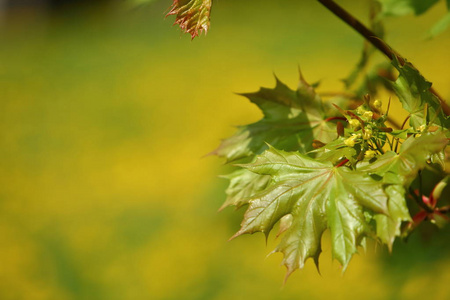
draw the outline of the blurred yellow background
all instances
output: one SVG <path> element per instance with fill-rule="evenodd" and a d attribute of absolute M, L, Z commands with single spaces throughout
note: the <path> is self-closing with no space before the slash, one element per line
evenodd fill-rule
<path fill-rule="evenodd" d="M 309 82 L 322 81 L 320 91 L 341 90 L 340 80 L 349 73 L 359 58 L 362 39 L 314 1 L 247 1 L 229 0 L 215 1 L 210 33 L 193 41 L 173 25 L 173 18 L 163 19 L 171 0 L 160 0 L 139 8 L 129 9 L 114 2 L 97 5 L 78 5 L 51 11 L 18 6 L 3 15 L 0 27 L 0 265 L 0 299 L 328 299 L 450 299 L 449 228 L 423 241 L 416 233 L 407 244 L 397 241 L 392 256 L 379 247 L 355 256 L 344 276 L 337 262 L 332 262 L 330 246 L 325 242 L 320 277 L 311 261 L 303 270 L 295 272 L 284 287 L 280 253 L 264 259 L 277 242 L 271 238 L 266 246 L 262 233 L 226 242 L 237 230 L 244 210 L 216 212 L 225 198 L 226 181 L 217 177 L 229 171 L 217 157 L 202 157 L 219 145 L 220 139 L 233 134 L 235 126 L 255 121 L 261 116 L 255 107 L 233 92 L 252 92 L 261 86 L 274 87 L 273 73 L 293 88 L 296 84 L 298 63 Z M 388 39 L 397 50 L 412 61 L 446 98 L 450 100 L 450 31 L 433 40 L 424 40 L 427 31 L 446 10 L 442 3 L 425 16 L 387 20 Z M 338 1 L 365 21 L 366 1 Z"/>

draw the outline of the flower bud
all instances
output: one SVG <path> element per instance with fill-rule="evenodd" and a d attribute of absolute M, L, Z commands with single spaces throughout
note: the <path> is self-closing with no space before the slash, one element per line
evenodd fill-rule
<path fill-rule="evenodd" d="M 359 106 L 356 110 L 359 115 L 363 115 L 366 111 L 363 107 L 362 104 L 361 106 Z"/>
<path fill-rule="evenodd" d="M 349 119 L 349 124 L 350 124 L 352 128 L 357 128 L 360 124 L 360 122 L 356 119 L 351 119 L 350 121 Z"/>
<path fill-rule="evenodd" d="M 356 143 L 356 139 L 359 137 L 356 135 L 352 135 L 351 137 L 347 138 L 344 142 L 346 146 L 350 147 L 354 147 Z"/>
<path fill-rule="evenodd" d="M 381 109 L 382 105 L 382 102 L 381 101 L 377 99 L 377 100 L 374 101 L 373 106 L 377 109 Z"/>
<path fill-rule="evenodd" d="M 363 118 L 368 119 L 366 120 L 371 120 L 373 116 L 373 112 L 371 111 L 365 111 L 363 114 Z"/>
<path fill-rule="evenodd" d="M 372 130 L 370 128 L 366 128 L 364 131 L 363 135 L 363 139 L 366 140 L 370 139 L 372 136 Z"/>
<path fill-rule="evenodd" d="M 367 150 L 365 153 L 365 158 L 370 159 L 376 156 L 376 151 L 371 150 Z"/>

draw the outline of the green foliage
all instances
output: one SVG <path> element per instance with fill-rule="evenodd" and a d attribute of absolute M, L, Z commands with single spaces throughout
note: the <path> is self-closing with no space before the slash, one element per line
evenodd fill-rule
<path fill-rule="evenodd" d="M 253 172 L 262 175 L 270 175 L 272 179 L 270 186 L 263 191 L 254 196 L 251 200 L 241 228 L 235 236 L 246 233 L 263 232 L 267 235 L 278 221 L 284 219 L 289 219 L 289 224 L 281 226 L 281 230 L 286 231 L 276 251 L 284 253 L 284 263 L 288 270 L 288 274 L 303 266 L 307 258 L 313 257 L 317 265 L 321 249 L 320 245 L 323 232 L 328 228 L 331 233 L 333 256 L 346 268 L 351 256 L 355 253 L 363 238 L 371 232 L 365 216 L 365 211 L 388 214 L 387 206 L 388 198 L 383 190 L 382 182 L 371 177 L 364 172 L 333 166 L 332 162 L 316 160 L 296 152 L 286 152 L 271 148 L 257 158 L 255 163 L 242 166 Z"/>
<path fill-rule="evenodd" d="M 426 12 L 436 4 L 440 2 L 440 0 L 376 0 L 381 3 L 382 9 L 379 17 L 394 16 L 402 16 L 410 14 L 420 15 Z M 450 13 L 448 13 L 432 27 L 429 33 L 430 37 L 434 37 L 441 33 L 449 27 L 450 21 Z M 449 0 L 446 0 L 447 8 L 450 11 L 450 4 Z"/>
<path fill-rule="evenodd" d="M 399 71 L 399 77 L 392 85 L 392 87 L 402 104 L 404 109 L 410 114 L 410 125 L 416 129 L 423 125 L 432 124 L 437 125 L 448 133 L 449 118 L 445 116 L 440 105 L 439 100 L 430 90 L 432 84 L 425 79 L 411 64 L 407 62 L 402 66 L 397 60 L 393 60 L 393 66 Z"/>
<path fill-rule="evenodd" d="M 382 5 L 383 9 L 382 10 L 382 15 L 393 16 L 400 16 L 412 13 L 419 15 L 424 13 L 440 0 L 378 0 Z"/>
<path fill-rule="evenodd" d="M 264 119 L 255 124 L 265 123 L 265 132 L 251 131 L 253 124 L 242 127 L 236 135 L 224 141 L 215 152 L 231 161 L 241 158 L 250 159 L 251 163 L 239 165 L 240 169 L 227 176 L 231 180 L 227 191 L 228 197 L 223 207 L 234 205 L 238 207 L 248 205 L 241 228 L 233 237 L 247 233 L 264 232 L 267 238 L 276 223 L 280 223 L 280 234 L 284 233 L 281 242 L 275 250 L 284 254 L 284 262 L 289 274 L 302 267 L 308 258 L 313 258 L 317 265 L 321 249 L 320 241 L 324 230 L 330 230 L 333 256 L 346 268 L 352 256 L 365 238 L 374 238 L 385 244 L 391 249 L 396 237 L 401 236 L 401 223 L 411 221 L 405 197 L 412 182 L 417 176 L 418 171 L 426 167 L 429 159 L 444 149 L 448 142 L 444 134 L 444 127 L 428 132 L 426 126 L 418 130 L 413 128 L 393 131 L 385 125 L 387 115 L 375 117 L 371 106 L 380 106 L 377 101 L 364 104 L 353 110 L 335 109 L 342 113 L 347 125 L 342 136 L 338 136 L 338 126 L 324 115 L 324 105 L 313 89 L 302 80 L 297 91 L 292 91 L 278 80 L 275 89 L 262 88 L 259 92 L 245 95 L 253 102 L 257 104 L 264 113 Z M 429 93 L 429 85 L 418 72 L 404 66 L 405 71 L 399 67 L 400 74 L 395 84 L 402 83 L 399 95 L 408 110 L 423 112 L 426 103 L 433 101 Z M 308 124 L 297 116 L 304 115 L 309 116 L 314 112 L 321 112 L 322 122 L 312 121 Z M 404 141 L 398 152 L 394 151 L 394 142 Z M 390 145 L 391 151 L 384 152 L 383 145 Z M 426 118 L 421 118 L 427 126 L 437 121 L 426 122 Z M 283 130 L 289 124 L 296 130 Z M 407 98 L 400 92 L 409 91 Z M 322 136 L 324 126 L 327 134 Z M 269 147 L 263 154 L 256 155 Z M 319 138 L 325 138 L 319 143 Z"/>
<path fill-rule="evenodd" d="M 284 150 L 301 150 L 305 152 L 312 150 L 312 143 L 315 138 L 330 143 L 336 136 L 335 125 L 324 120 L 326 110 L 330 108 L 329 103 L 323 103 L 312 87 L 301 77 L 298 88 L 295 92 L 278 80 L 274 89 L 262 88 L 257 93 L 241 94 L 259 107 L 264 115 L 263 119 L 255 123 L 240 127 L 235 135 L 223 141 L 214 153 L 225 158 L 230 162 L 240 159 L 247 158 L 264 151 L 267 147 L 266 143 L 270 144 Z"/>
<path fill-rule="evenodd" d="M 287 275 L 304 266 L 307 259 L 312 258 L 318 267 L 322 236 L 327 229 L 331 235 L 332 255 L 346 269 L 352 257 L 368 238 L 386 245 L 391 250 L 396 237 L 406 236 L 421 222 L 429 220 L 442 226 L 448 219 L 445 215 L 450 209 L 437 206 L 437 200 L 446 184 L 447 177 L 443 168 L 447 162 L 445 152 L 448 143 L 450 122 L 446 105 L 432 89 L 432 84 L 424 78 L 414 66 L 396 53 L 387 51 L 392 61 L 391 66 L 382 65 L 364 74 L 374 48 L 366 44 L 358 66 L 344 81 L 347 89 L 351 88 L 360 76 L 366 75 L 362 84 L 356 88 L 355 96 L 361 98 L 355 105 L 354 96 L 343 96 L 344 102 L 339 106 L 323 100 L 301 75 L 297 89 L 293 90 L 276 78 L 276 85 L 273 89 L 263 88 L 254 93 L 243 94 L 263 112 L 263 118 L 257 122 L 239 127 L 234 135 L 224 140 L 213 153 L 226 159 L 227 163 L 239 163 L 236 170 L 225 176 L 231 182 L 226 190 L 227 198 L 221 209 L 228 206 L 247 207 L 240 229 L 233 237 L 262 231 L 267 237 L 278 223 L 281 240 L 274 252 L 284 253 L 283 263 L 287 268 Z M 175 0 L 169 15 L 176 15 L 176 22 L 193 37 L 208 29 L 212 0 Z M 413 13 L 420 16 L 432 7 L 440 0 L 378 0 L 382 8 L 372 12 L 372 29 L 382 37 L 384 31 L 381 21 L 385 16 L 399 16 Z M 382 82 L 401 103 L 408 116 L 401 127 L 389 118 L 389 108 L 383 113 L 381 100 L 372 100 Z M 429 198 L 423 195 L 421 172 L 425 168 L 433 170 L 440 181 Z M 334 1 L 319 1 L 332 11 L 336 8 Z M 417 207 L 412 208 L 410 198 L 414 199 L 420 211 L 411 218 L 411 212 L 417 211 Z M 435 34 L 443 30 L 446 21 L 433 30 Z M 380 73 L 384 73 L 393 80 L 380 79 Z M 375 34 L 371 33 L 364 36 L 369 40 Z M 356 22 L 346 20 L 351 25 L 357 27 Z"/>

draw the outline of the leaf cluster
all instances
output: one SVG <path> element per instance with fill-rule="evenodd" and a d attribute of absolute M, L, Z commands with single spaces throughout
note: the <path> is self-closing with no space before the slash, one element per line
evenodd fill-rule
<path fill-rule="evenodd" d="M 263 114 L 262 119 L 254 123 L 239 127 L 234 135 L 224 140 L 213 153 L 225 159 L 228 164 L 233 164 L 237 169 L 223 177 L 229 180 L 226 200 L 221 209 L 230 206 L 247 208 L 240 228 L 233 238 L 262 231 L 268 237 L 271 231 L 278 226 L 279 243 L 274 252 L 284 253 L 283 263 L 287 269 L 287 276 L 302 266 L 311 257 L 318 267 L 323 233 L 329 230 L 333 257 L 346 269 L 353 255 L 370 239 L 386 245 L 390 250 L 396 238 L 407 235 L 421 222 L 428 220 L 442 225 L 447 219 L 446 214 L 450 209 L 436 205 L 447 182 L 443 169 L 448 161 L 445 151 L 450 137 L 448 112 L 444 111 L 446 106 L 433 90 L 430 84 L 412 64 L 382 43 L 372 43 L 392 60 L 391 64 L 381 64 L 365 73 L 374 49 L 369 43 L 373 35 L 384 36 L 383 19 L 390 16 L 421 15 L 437 4 L 440 0 L 372 0 L 370 29 L 359 26 L 367 40 L 357 66 L 343 82 L 352 95 L 337 97 L 325 102 L 315 90 L 316 86 L 308 84 L 301 74 L 297 89 L 293 90 L 276 78 L 275 88 L 261 88 L 258 92 L 241 94 L 259 108 Z M 202 32 L 208 32 L 212 0 L 174 0 L 168 15 L 175 15 L 175 23 L 194 38 Z M 389 118 L 390 101 L 373 99 L 381 85 L 388 89 L 401 103 L 408 116 L 402 125 L 398 125 Z M 422 194 L 421 173 L 425 168 L 434 170 L 442 179 L 429 197 Z M 341 13 L 334 12 L 350 25 L 358 22 L 350 16 L 346 21 L 341 8 L 331 0 L 319 1 L 331 10 L 336 9 Z M 434 36 L 444 30 L 450 22 L 450 12 L 432 28 L 430 35 Z M 411 197 L 419 208 L 411 208 Z M 384 111 L 382 102 L 389 103 Z M 354 87 L 362 76 L 360 86 Z M 445 0 L 449 9 L 450 0 Z"/>
<path fill-rule="evenodd" d="M 410 127 L 396 130 L 387 126 L 388 112 L 381 114 L 381 102 L 366 97 L 364 102 L 355 108 L 334 106 L 328 101 L 323 101 L 315 89 L 300 76 L 298 88 L 293 91 L 277 79 L 275 89 L 261 88 L 257 93 L 242 94 L 263 111 L 263 118 L 255 123 L 239 127 L 236 134 L 224 140 L 214 152 L 239 168 L 225 177 L 230 180 L 226 201 L 222 208 L 231 205 L 238 207 L 247 206 L 241 228 L 232 238 L 248 233 L 263 232 L 267 236 L 278 223 L 281 240 L 274 252 L 284 253 L 283 262 L 290 274 L 297 269 L 303 267 L 307 258 L 312 258 L 318 266 L 321 249 L 321 239 L 326 229 L 330 232 L 333 257 L 346 268 L 351 258 L 368 238 L 381 242 L 392 248 L 395 238 L 402 235 L 402 225 L 412 221 L 406 199 L 409 189 L 421 170 L 430 165 L 430 160 L 440 158 L 448 142 L 448 119 L 439 108 L 438 99 L 429 91 L 430 85 L 414 68 L 394 62 L 393 66 L 399 73 L 398 78 L 390 83 L 404 107 L 410 114 Z"/>

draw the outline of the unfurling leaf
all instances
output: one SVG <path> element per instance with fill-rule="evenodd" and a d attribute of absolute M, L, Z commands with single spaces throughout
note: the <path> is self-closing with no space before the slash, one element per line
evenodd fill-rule
<path fill-rule="evenodd" d="M 210 25 L 210 16 L 212 4 L 212 0 L 174 0 L 171 9 L 167 15 L 175 15 L 176 19 L 175 24 L 178 24 L 183 31 L 190 34 L 192 38 L 194 38 L 203 32 L 207 33 Z"/>
<path fill-rule="evenodd" d="M 288 271 L 288 275 L 297 269 L 302 267 L 308 258 L 313 258 L 317 265 L 321 249 L 321 238 L 324 231 L 329 228 L 331 235 L 333 256 L 346 268 L 353 254 L 357 252 L 357 248 L 361 243 L 362 239 L 371 232 L 365 216 L 366 211 L 375 214 L 388 214 L 388 197 L 384 191 L 382 182 L 373 178 L 366 173 L 352 170 L 346 167 L 336 167 L 330 162 L 322 162 L 303 155 L 297 152 L 284 152 L 271 147 L 256 159 L 255 163 L 243 165 L 244 168 L 261 175 L 271 175 L 272 183 L 263 191 L 251 198 L 240 229 L 233 237 L 247 233 L 262 232 L 268 235 L 276 223 L 280 221 L 280 230 L 285 232 L 280 243 L 274 251 L 284 253 L 283 262 Z"/>

